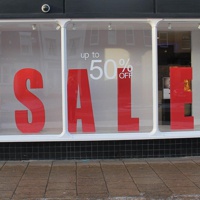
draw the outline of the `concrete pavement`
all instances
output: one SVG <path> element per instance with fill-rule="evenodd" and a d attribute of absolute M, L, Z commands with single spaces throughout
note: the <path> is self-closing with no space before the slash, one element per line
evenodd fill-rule
<path fill-rule="evenodd" d="M 200 157 L 192 157 L 188 158 L 141 159 L 107 160 L 93 160 L 71 161 L 66 160 L 60 161 L 0 161 L 0 199 L 5 200 L 45 200 L 70 199 L 75 200 L 85 199 L 126 200 L 136 199 L 140 200 L 153 199 L 165 199 L 169 200 L 174 199 L 178 200 L 185 199 L 189 200 L 200 199 Z"/>

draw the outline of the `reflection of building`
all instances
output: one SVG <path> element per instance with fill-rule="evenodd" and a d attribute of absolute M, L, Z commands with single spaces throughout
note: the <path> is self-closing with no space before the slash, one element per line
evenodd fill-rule
<path fill-rule="evenodd" d="M 13 84 L 16 73 L 20 70 L 27 68 L 32 68 L 37 70 L 41 73 L 43 82 L 43 88 L 36 90 L 27 77 L 27 89 L 36 96 L 42 99 L 49 99 L 53 98 L 55 102 L 62 102 L 58 97 L 61 95 L 61 79 L 60 42 L 59 31 L 55 31 L 52 27 L 48 26 L 48 31 L 43 29 L 38 25 L 36 30 L 32 30 L 31 23 L 27 23 L 23 24 L 19 23 L 11 24 L 8 23 L 1 26 L 0 43 L 0 88 L 1 92 L 0 99 L 0 135 L 5 134 L 5 130 L 9 131 L 11 135 L 19 132 L 15 130 L 15 121 L 14 116 L 15 110 L 28 109 L 24 105 L 17 100 L 14 93 L 14 88 Z M 59 119 L 61 120 L 61 105 L 56 107 L 50 106 L 48 101 L 44 107 L 48 108 L 49 115 L 46 115 L 46 125 L 50 127 L 49 120 L 52 124 Z M 55 123 L 55 129 L 59 127 L 61 123 Z M 29 119 L 31 122 L 31 112 L 28 113 Z M 56 117 L 52 117 L 50 113 L 54 113 Z M 53 132 L 51 131 L 47 133 Z"/>

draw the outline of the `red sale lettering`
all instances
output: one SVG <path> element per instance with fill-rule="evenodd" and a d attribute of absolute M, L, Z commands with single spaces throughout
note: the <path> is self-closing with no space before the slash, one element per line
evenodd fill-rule
<path fill-rule="evenodd" d="M 88 77 L 87 73 L 87 69 L 70 69 L 68 72 L 68 82 L 67 86 L 68 96 L 68 128 L 69 132 L 77 132 L 77 120 L 80 119 L 82 120 L 82 131 L 85 132 L 95 132 L 95 127 L 94 123 L 93 110 L 92 106 L 90 90 Z M 80 108 L 77 108 L 78 92 L 79 90 L 80 98 Z"/>
<path fill-rule="evenodd" d="M 126 69 L 118 68 L 118 131 L 138 131 L 139 129 L 139 118 L 132 118 L 131 115 L 131 75 L 126 75 L 132 73 Z M 123 73 L 123 77 L 122 75 Z"/>
<path fill-rule="evenodd" d="M 36 89 L 43 88 L 43 81 L 42 76 L 39 71 L 29 68 L 19 70 L 15 75 L 14 80 L 14 92 L 17 99 L 31 111 L 32 115 L 32 120 L 31 124 L 28 120 L 28 110 L 16 110 L 15 113 L 15 119 L 17 127 L 22 133 L 36 133 L 40 132 L 43 128 L 45 123 L 45 111 L 44 106 L 40 99 L 32 93 L 27 89 L 27 81 L 30 80 L 30 88 L 32 89 Z"/>
<path fill-rule="evenodd" d="M 192 68 L 190 67 L 171 67 L 170 70 L 170 92 L 171 100 L 170 105 L 171 129 L 183 129 L 181 130 L 188 129 L 193 129 L 194 127 L 194 120 L 193 116 L 185 116 L 185 104 L 189 104 L 192 103 L 192 92 L 190 89 L 186 89 L 185 86 L 188 82 L 192 80 Z"/>

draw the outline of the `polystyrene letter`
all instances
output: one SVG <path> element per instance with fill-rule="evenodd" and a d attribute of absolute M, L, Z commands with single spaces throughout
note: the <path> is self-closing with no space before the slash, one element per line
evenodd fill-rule
<path fill-rule="evenodd" d="M 129 75 L 129 71 L 126 69 L 118 68 L 118 131 L 138 131 L 139 129 L 139 118 L 132 118 L 131 115 L 131 77 L 127 76 Z"/>
<path fill-rule="evenodd" d="M 192 91 L 189 89 L 185 89 L 185 84 L 192 80 L 192 68 L 190 67 L 171 67 L 170 70 L 170 109 L 171 129 L 185 130 L 183 129 L 193 129 L 194 127 L 194 120 L 193 116 L 185 116 L 185 104 L 189 104 L 192 103 Z"/>
<path fill-rule="evenodd" d="M 82 131 L 85 132 L 95 132 L 95 128 L 91 98 L 89 83 L 87 72 L 87 69 L 70 69 L 68 72 L 68 82 L 67 86 L 68 96 L 68 128 L 69 132 L 73 132 L 71 133 L 77 132 L 77 120 L 81 118 L 82 124 Z M 77 107 L 78 94 L 78 90 L 79 90 L 80 98 L 80 108 Z"/>
<path fill-rule="evenodd" d="M 15 74 L 14 81 L 14 92 L 17 99 L 25 106 L 31 111 L 32 116 L 32 120 L 30 123 L 28 120 L 28 110 L 16 110 L 15 113 L 15 119 L 17 127 L 22 133 L 36 133 L 40 132 L 43 128 L 45 123 L 45 111 L 44 106 L 41 100 L 27 89 L 27 82 L 29 79 L 30 83 L 30 89 L 39 89 L 43 88 L 43 81 L 42 76 L 39 71 L 29 68 L 25 68 L 20 70 Z"/>

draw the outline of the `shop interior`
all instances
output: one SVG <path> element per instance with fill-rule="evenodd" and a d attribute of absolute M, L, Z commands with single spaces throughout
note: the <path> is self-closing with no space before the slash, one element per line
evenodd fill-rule
<path fill-rule="evenodd" d="M 160 125 L 170 125 L 170 79 L 169 75 L 170 71 L 170 67 L 192 67 L 191 60 L 191 31 L 187 31 L 173 30 L 170 23 L 169 23 L 166 31 L 162 30 L 163 31 L 158 31 L 158 73 L 159 107 L 159 121 Z M 185 116 L 192 116 L 192 104 L 185 104 Z M 191 82 L 186 81 L 185 86 L 189 88 L 183 88 L 186 89 L 191 89 Z"/>

